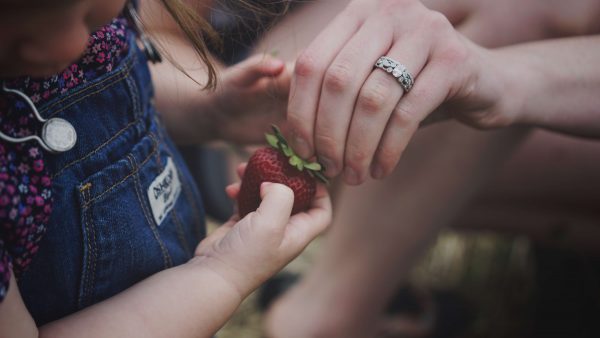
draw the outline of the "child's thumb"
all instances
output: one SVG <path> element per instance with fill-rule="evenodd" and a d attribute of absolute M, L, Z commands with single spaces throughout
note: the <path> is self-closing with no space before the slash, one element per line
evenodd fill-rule
<path fill-rule="evenodd" d="M 282 184 L 264 182 L 261 186 L 261 195 L 262 201 L 256 212 L 257 214 L 258 222 L 263 223 L 258 226 L 264 226 L 283 227 L 288 223 L 293 206 L 294 198 L 294 193 L 290 188 Z"/>

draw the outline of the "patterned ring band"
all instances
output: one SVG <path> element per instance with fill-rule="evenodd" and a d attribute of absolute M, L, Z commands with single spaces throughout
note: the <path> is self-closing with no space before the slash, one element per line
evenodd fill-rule
<path fill-rule="evenodd" d="M 414 84 L 414 81 L 412 76 L 405 66 L 389 57 L 385 56 L 381 56 L 376 62 L 375 67 L 379 68 L 389 73 L 396 78 L 407 94 L 410 91 Z"/>

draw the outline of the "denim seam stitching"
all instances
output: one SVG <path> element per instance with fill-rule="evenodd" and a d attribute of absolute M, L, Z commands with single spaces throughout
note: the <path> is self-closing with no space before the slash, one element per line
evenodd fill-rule
<path fill-rule="evenodd" d="M 140 190 L 141 188 L 141 184 L 139 180 L 139 176 L 136 169 L 136 173 L 134 177 L 135 184 L 134 184 L 139 204 L 143 212 L 149 226 L 160 248 L 163 255 L 163 259 L 164 267 L 168 268 L 173 266 L 172 260 L 161 239 L 156 226 L 154 222 L 153 218 L 149 217 L 149 214 L 145 204 L 142 199 Z M 128 159 L 135 166 L 135 160 L 131 158 L 131 155 L 128 155 Z"/>
<path fill-rule="evenodd" d="M 109 143 L 113 141 L 128 129 L 138 123 L 141 120 L 138 118 L 130 123 L 120 130 L 118 132 L 103 143 L 83 156 L 69 163 L 64 166 L 53 175 L 52 174 L 52 179 L 58 177 L 63 171 L 72 166 L 88 158 L 99 151 Z"/>
<path fill-rule="evenodd" d="M 99 82 L 84 88 L 80 90 L 75 92 L 70 95 L 55 102 L 48 106 L 44 107 L 40 109 L 40 113 L 44 113 L 50 110 L 54 107 L 66 101 L 73 99 L 69 104 L 57 110 L 52 112 L 48 117 L 52 117 L 60 112 L 84 99 L 101 91 L 113 85 L 129 75 L 135 61 L 138 57 L 134 56 L 124 65 L 123 69 L 112 75 L 104 79 Z M 85 95 L 81 97 L 73 98 L 78 95 L 85 94 L 85 92 L 100 87 L 100 86 L 104 86 Z M 105 85 L 105 83 L 112 80 L 113 81 Z"/>
<path fill-rule="evenodd" d="M 132 80 L 131 77 L 126 77 L 128 78 L 125 78 L 126 83 L 131 93 L 131 100 L 134 116 L 138 120 L 143 114 L 141 110 L 141 106 L 138 99 L 139 95 L 139 91 L 135 81 Z"/>
<path fill-rule="evenodd" d="M 178 239 L 184 250 L 188 256 L 191 256 L 191 250 L 185 238 L 183 226 L 181 222 L 175 209 L 171 210 L 171 217 L 176 226 L 177 234 Z"/>
<path fill-rule="evenodd" d="M 78 308 L 82 308 L 83 299 L 86 292 L 87 286 L 87 280 L 89 272 L 88 261 L 83 261 L 82 268 L 83 269 L 82 273 L 82 277 L 80 289 L 77 300 Z M 89 252 L 91 252 L 89 237 L 88 217 L 87 212 L 87 208 L 83 207 L 83 224 L 86 231 L 84 238 L 85 244 L 88 248 Z M 86 200 L 84 188 L 80 189 L 80 193 L 84 200 Z"/>
<path fill-rule="evenodd" d="M 172 208 L 170 217 L 174 222 L 177 235 L 179 242 L 188 256 L 191 254 L 190 248 L 185 241 L 185 238 L 183 232 L 183 227 L 181 223 L 177 217 L 177 214 L 175 208 Z M 160 154 L 156 152 L 156 166 L 158 169 L 157 176 L 165 170 L 164 166 L 160 163 Z M 161 136 L 159 131 L 158 137 L 164 145 L 164 140 L 162 136 Z M 172 158 L 171 154 L 167 148 L 167 154 Z M 177 175 L 179 175 L 179 171 L 177 170 Z"/>
<path fill-rule="evenodd" d="M 95 226 L 95 222 L 93 221 L 93 217 L 90 217 L 90 226 L 92 234 L 93 247 L 92 254 L 92 269 L 89 280 L 89 284 L 86 295 L 87 300 L 89 301 L 93 288 L 94 290 L 95 284 L 96 272 L 97 260 L 98 256 L 97 255 L 97 244 Z"/>
<path fill-rule="evenodd" d="M 87 270 L 84 277 L 83 284 L 83 292 L 78 295 L 78 305 L 81 309 L 83 302 L 87 302 L 88 296 L 90 293 L 91 285 L 95 284 L 91 281 L 94 277 L 96 268 L 97 252 L 95 245 L 96 245 L 96 236 L 93 222 L 91 225 L 90 208 L 84 206 L 85 218 L 84 225 L 87 231 L 86 235 L 87 245 L 91 255 L 90 261 L 86 262 Z M 82 193 L 83 197 L 86 202 L 90 199 L 90 194 L 91 182 L 81 187 L 80 192 Z"/>
<path fill-rule="evenodd" d="M 194 215 L 194 220 L 195 230 L 197 238 L 201 238 L 200 230 L 203 226 L 201 219 L 200 214 L 196 205 L 193 201 L 196 201 L 193 195 L 186 185 L 182 185 L 182 189 L 185 195 L 185 197 L 189 202 L 191 208 Z M 163 143 L 166 143 L 160 131 L 158 136 Z M 167 147 L 166 152 L 174 159 L 172 152 Z M 161 121 L 156 121 L 159 122 Z"/>
<path fill-rule="evenodd" d="M 91 92 L 81 97 L 74 99 L 68 104 L 63 107 L 52 112 L 48 117 L 50 118 L 55 116 L 59 113 L 87 98 L 94 95 L 99 93 L 116 84 L 129 75 L 129 72 L 126 73 L 123 73 L 121 77 L 114 79 L 116 80 L 110 83 L 109 83 L 105 86 Z M 72 99 L 71 95 L 68 99 Z M 96 89 L 96 86 L 92 87 Z"/>
<path fill-rule="evenodd" d="M 94 202 L 113 189 L 124 182 L 133 175 L 136 174 L 139 169 L 139 167 L 135 167 L 131 172 L 118 182 L 114 184 L 105 190 L 90 199 L 84 206 L 85 207 Z M 146 163 L 156 152 L 158 147 L 156 142 L 157 142 L 155 138 L 150 134 L 149 135 L 153 141 L 153 149 L 144 160 L 140 163 L 140 167 Z M 130 156 L 130 154 L 126 156 Z"/>

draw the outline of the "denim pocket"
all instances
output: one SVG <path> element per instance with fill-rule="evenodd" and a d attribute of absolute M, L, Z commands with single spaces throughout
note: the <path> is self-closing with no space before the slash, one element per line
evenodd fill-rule
<path fill-rule="evenodd" d="M 141 280 L 159 271 L 185 262 L 191 257 L 197 243 L 203 234 L 203 222 L 199 198 L 193 188 L 190 176 L 173 147 L 157 130 L 145 135 L 124 157 L 86 178 L 78 187 L 83 240 L 83 256 L 78 303 L 79 308 L 96 303 L 121 291 Z"/>

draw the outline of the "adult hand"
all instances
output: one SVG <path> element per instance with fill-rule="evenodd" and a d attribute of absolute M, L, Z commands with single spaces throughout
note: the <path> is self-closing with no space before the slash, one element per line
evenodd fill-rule
<path fill-rule="evenodd" d="M 244 296 L 282 268 L 300 253 L 312 240 L 326 229 L 332 218 L 332 209 L 329 195 L 325 187 L 319 184 L 313 203 L 307 211 L 291 215 L 294 197 L 293 191 L 285 185 L 273 183 L 263 183 L 261 190 L 262 202 L 256 211 L 250 213 L 240 220 L 238 215 L 234 215 L 231 220 L 221 226 L 201 242 L 197 248 L 195 255 L 208 260 L 215 272 L 222 276 L 224 280 L 230 282 Z M 237 183 L 227 187 L 226 192 L 232 199 L 236 199 L 241 185 Z M 238 174 L 241 178 L 245 170 L 245 163 L 238 167 Z"/>
<path fill-rule="evenodd" d="M 353 0 L 298 58 L 292 79 L 288 116 L 291 132 L 290 143 L 302 157 L 311 157 L 314 153 L 325 166 L 330 177 L 343 172 L 345 181 L 350 184 L 358 184 L 364 181 L 370 172 L 374 178 L 383 178 L 391 172 L 420 123 L 443 103 L 457 111 L 477 112 L 463 117 L 473 124 L 484 127 L 507 125 L 513 117 L 499 115 L 493 110 L 504 88 L 491 77 L 482 75 L 490 58 L 488 51 L 472 43 L 456 31 L 444 15 L 426 8 L 419 0 Z M 381 55 L 386 55 L 404 64 L 415 80 L 414 87 L 407 94 L 392 74 L 372 67 Z"/>

